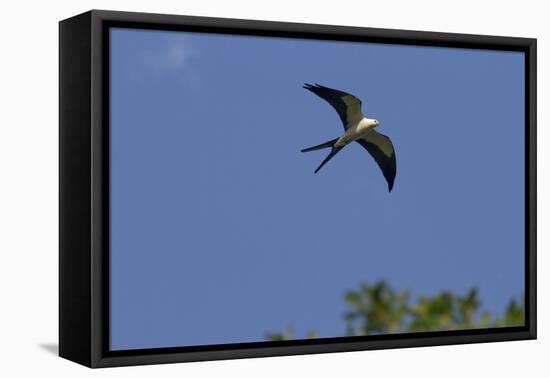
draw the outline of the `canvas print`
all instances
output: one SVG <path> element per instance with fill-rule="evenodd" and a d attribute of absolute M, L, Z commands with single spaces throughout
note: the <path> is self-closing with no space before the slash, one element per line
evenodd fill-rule
<path fill-rule="evenodd" d="M 114 351 L 192 346 L 419 333 L 524 326 L 525 320 L 525 57 L 524 52 L 204 33 L 113 27 L 109 31 L 109 194 L 109 350 Z"/>

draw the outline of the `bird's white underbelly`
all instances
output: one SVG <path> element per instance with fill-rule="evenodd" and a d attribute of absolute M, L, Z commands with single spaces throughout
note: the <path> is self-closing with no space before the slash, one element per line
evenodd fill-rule
<path fill-rule="evenodd" d="M 341 136 L 334 146 L 337 147 L 342 147 L 364 136 L 374 130 L 374 125 L 364 122 L 363 123 L 364 119 L 354 126 L 348 128 L 343 136 Z"/>

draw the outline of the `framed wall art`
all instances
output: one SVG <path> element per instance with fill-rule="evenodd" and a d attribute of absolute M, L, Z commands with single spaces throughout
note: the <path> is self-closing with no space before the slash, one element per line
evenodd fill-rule
<path fill-rule="evenodd" d="M 60 22 L 60 356 L 90 367 L 99 367 L 528 339 L 536 338 L 536 150 L 536 39 L 118 12 L 94 10 Z"/>

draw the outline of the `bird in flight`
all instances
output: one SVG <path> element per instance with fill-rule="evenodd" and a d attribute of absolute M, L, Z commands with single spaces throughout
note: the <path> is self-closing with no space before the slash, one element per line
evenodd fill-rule
<path fill-rule="evenodd" d="M 301 152 L 306 152 L 318 150 L 326 148 L 331 148 L 330 152 L 314 172 L 316 173 L 331 159 L 347 145 L 354 141 L 358 143 L 370 153 L 380 168 L 387 182 L 389 192 L 392 190 L 396 173 L 396 161 L 395 152 L 390 138 L 374 130 L 379 124 L 379 120 L 367 118 L 363 115 L 361 107 L 361 100 L 351 94 L 319 85 L 304 84 L 303 88 L 307 89 L 320 97 L 329 103 L 337 112 L 343 124 L 345 132 L 342 136 L 321 144 L 301 150 Z"/>

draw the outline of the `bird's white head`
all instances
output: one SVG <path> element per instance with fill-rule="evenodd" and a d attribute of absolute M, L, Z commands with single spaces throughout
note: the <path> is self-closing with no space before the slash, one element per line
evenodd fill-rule
<path fill-rule="evenodd" d="M 374 119 L 372 120 L 374 127 L 377 127 L 380 123 L 377 119 Z"/>

